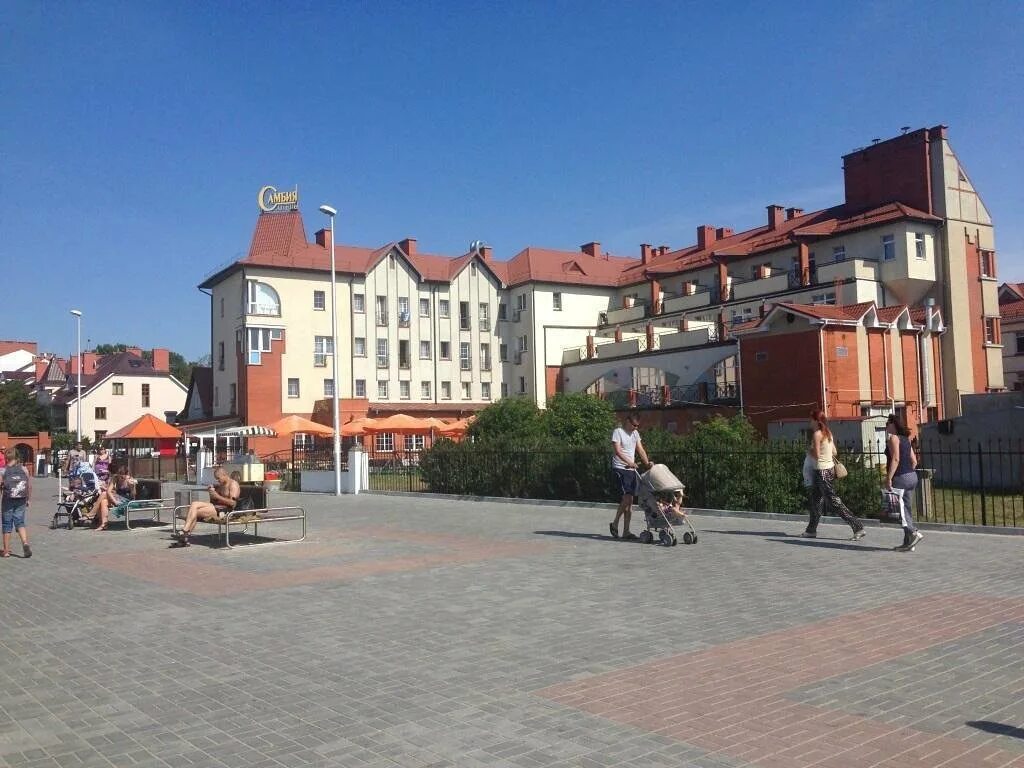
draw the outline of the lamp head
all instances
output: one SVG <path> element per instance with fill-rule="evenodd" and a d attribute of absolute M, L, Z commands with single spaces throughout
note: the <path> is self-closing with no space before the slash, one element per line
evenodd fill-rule
<path fill-rule="evenodd" d="M 334 208 L 328 205 L 324 204 L 319 207 L 319 210 L 326 215 L 333 217 L 336 216 L 337 212 Z"/>
<path fill-rule="evenodd" d="M 81 311 L 76 309 L 72 309 L 71 311 L 70 309 L 70 314 L 80 318 L 82 316 L 82 312 Z"/>

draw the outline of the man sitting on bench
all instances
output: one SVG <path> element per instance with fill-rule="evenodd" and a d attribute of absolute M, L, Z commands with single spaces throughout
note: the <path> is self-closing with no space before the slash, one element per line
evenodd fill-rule
<path fill-rule="evenodd" d="M 190 547 L 189 535 L 199 521 L 215 521 L 223 518 L 235 508 L 241 492 L 239 484 L 236 480 L 232 479 L 222 467 L 218 467 L 214 474 L 216 485 L 209 486 L 210 502 L 194 501 L 190 503 L 180 539 L 170 547 Z"/>

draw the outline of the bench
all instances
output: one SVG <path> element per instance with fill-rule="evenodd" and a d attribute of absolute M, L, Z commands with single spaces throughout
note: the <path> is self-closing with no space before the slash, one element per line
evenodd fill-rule
<path fill-rule="evenodd" d="M 149 513 L 149 519 L 155 522 L 162 523 L 161 512 L 174 510 L 174 499 L 162 498 L 162 488 L 161 481 L 157 479 L 137 479 L 135 489 L 135 497 L 124 506 L 123 519 L 127 530 L 132 530 L 131 516 L 133 512 L 143 511 Z M 116 521 L 121 519 L 121 515 L 116 516 L 111 513 L 109 521 Z"/>
<path fill-rule="evenodd" d="M 253 536 L 258 537 L 258 525 L 288 521 L 301 521 L 301 536 L 295 539 L 259 541 L 252 544 L 293 543 L 303 541 L 307 534 L 306 514 L 304 508 L 295 506 L 287 507 L 267 507 L 267 496 L 266 489 L 260 486 L 242 485 L 238 504 L 245 508 L 233 510 L 214 520 L 202 520 L 198 522 L 218 526 L 218 535 L 223 532 L 225 548 L 234 548 L 230 541 L 230 532 L 232 527 L 244 529 L 251 525 L 253 529 Z M 188 505 L 181 505 L 174 508 L 172 519 L 172 526 L 175 536 L 179 533 L 178 520 L 184 520 L 187 515 Z"/>

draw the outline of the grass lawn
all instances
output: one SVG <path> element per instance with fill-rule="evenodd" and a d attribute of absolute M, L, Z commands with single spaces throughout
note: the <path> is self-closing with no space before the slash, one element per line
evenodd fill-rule
<path fill-rule="evenodd" d="M 982 525 L 982 495 L 976 491 L 948 488 L 934 488 L 932 509 L 927 521 L 932 522 Z M 1024 494 L 987 493 L 985 499 L 986 514 L 985 524 L 1011 527 L 1016 526 L 1024 526 Z"/>

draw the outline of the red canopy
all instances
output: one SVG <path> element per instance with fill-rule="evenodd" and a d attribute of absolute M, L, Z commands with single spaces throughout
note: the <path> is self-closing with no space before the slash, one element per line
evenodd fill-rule
<path fill-rule="evenodd" d="M 145 414 L 129 424 L 114 432 L 105 435 L 103 440 L 122 439 L 175 439 L 181 436 L 181 431 L 168 423 L 149 414 Z"/>

